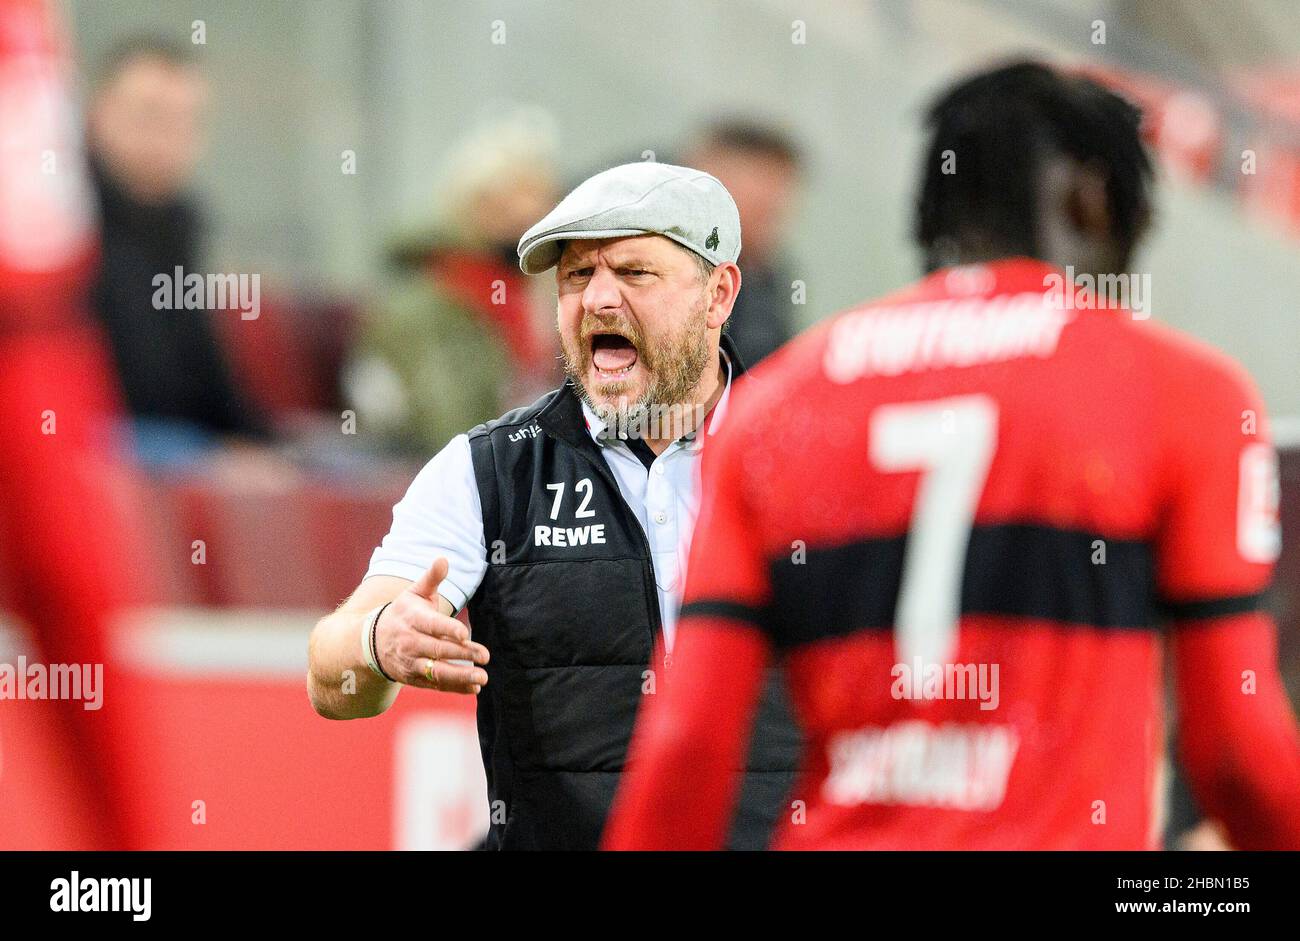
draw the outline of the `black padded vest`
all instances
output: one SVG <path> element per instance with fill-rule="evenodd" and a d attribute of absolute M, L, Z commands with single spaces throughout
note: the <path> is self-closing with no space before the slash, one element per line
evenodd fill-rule
<path fill-rule="evenodd" d="M 497 849 L 596 849 L 621 773 L 661 621 L 648 540 L 596 444 L 587 432 L 579 398 L 568 384 L 533 403 L 471 430 L 469 440 L 482 507 L 489 568 L 468 606 L 474 639 L 490 649 L 489 682 L 478 698 L 478 726 L 493 819 L 485 847 Z M 798 760 L 799 735 L 790 718 L 783 682 L 773 671 L 759 712 L 739 806 L 729 842 L 735 848 L 765 848 L 775 820 L 784 810 Z"/>

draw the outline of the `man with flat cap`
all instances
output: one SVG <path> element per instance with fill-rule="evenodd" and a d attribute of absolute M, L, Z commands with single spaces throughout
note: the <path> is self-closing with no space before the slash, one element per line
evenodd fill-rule
<path fill-rule="evenodd" d="M 335 719 L 369 717 L 388 709 L 402 685 L 477 695 L 477 722 L 489 793 L 490 829 L 485 846 L 504 849 L 595 849 L 615 793 L 639 705 L 671 673 L 673 638 L 685 561 L 697 509 L 700 449 L 725 417 L 728 392 L 744 368 L 723 330 L 741 285 L 739 216 L 732 198 L 716 178 L 697 170 L 649 162 L 614 167 L 584 181 L 521 238 L 520 266 L 531 275 L 555 268 L 558 327 L 568 381 L 539 400 L 457 436 L 424 467 L 394 510 L 393 526 L 373 555 L 367 576 L 349 599 L 317 625 L 311 636 L 308 690 L 317 713 Z M 764 848 L 776 818 L 787 809 L 799 745 L 779 677 L 773 676 L 758 715 L 730 846 Z M 454 615 L 467 606 L 474 636 Z"/>

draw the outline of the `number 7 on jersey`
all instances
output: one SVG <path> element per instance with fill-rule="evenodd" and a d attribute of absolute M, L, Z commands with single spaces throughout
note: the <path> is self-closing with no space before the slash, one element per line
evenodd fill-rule
<path fill-rule="evenodd" d="M 895 615 L 895 647 L 900 662 L 909 663 L 918 656 L 926 663 L 943 663 L 955 652 L 965 558 L 974 516 L 996 446 L 998 410 L 994 400 L 981 394 L 917 403 L 879 406 L 871 415 L 869 451 L 873 467 L 885 473 L 922 472 L 911 517 Z"/>

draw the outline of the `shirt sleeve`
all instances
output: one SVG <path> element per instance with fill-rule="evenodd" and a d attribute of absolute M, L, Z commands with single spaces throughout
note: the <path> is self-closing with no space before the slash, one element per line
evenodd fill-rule
<path fill-rule="evenodd" d="M 1201 370 L 1184 380 L 1183 393 L 1162 423 L 1174 436 L 1167 458 L 1167 504 L 1157 543 L 1157 582 L 1166 613 L 1177 621 L 1258 610 L 1280 549 L 1278 465 L 1263 405 L 1249 378 L 1234 365 Z"/>
<path fill-rule="evenodd" d="M 366 576 L 387 575 L 414 581 L 441 555 L 449 560 L 449 571 L 438 591 L 459 611 L 477 590 L 488 565 L 480 500 L 474 474 L 468 435 L 461 434 L 452 439 L 418 474 L 402 499 L 394 506 L 392 527 L 372 555 Z"/>
<path fill-rule="evenodd" d="M 1172 655 L 1178 711 L 1179 751 L 1193 792 L 1205 813 L 1225 825 L 1234 847 L 1242 849 L 1300 849 L 1300 738 L 1277 664 L 1277 630 L 1263 603 L 1280 547 L 1278 467 L 1262 404 L 1247 376 L 1225 367 L 1201 373 L 1185 390 L 1179 409 L 1163 421 L 1176 434 L 1169 471 L 1170 497 L 1157 548 L 1157 577 L 1164 608 L 1173 628 Z"/>
<path fill-rule="evenodd" d="M 740 774 L 771 647 L 759 626 L 767 590 L 766 567 L 750 524 L 753 518 L 744 498 L 743 467 L 737 441 L 725 431 L 704 446 L 703 501 L 692 546 L 683 606 L 672 657 L 659 690 L 643 704 L 630 747 L 628 764 L 602 844 L 608 849 L 721 849 L 740 785 Z"/>
<path fill-rule="evenodd" d="M 765 613 L 771 594 L 769 567 L 754 527 L 758 509 L 751 504 L 744 459 L 745 445 L 741 432 L 742 417 L 729 423 L 722 433 L 708 440 L 702 460 L 701 505 L 688 559 L 681 617 L 718 619 L 756 628 L 765 627 Z"/>

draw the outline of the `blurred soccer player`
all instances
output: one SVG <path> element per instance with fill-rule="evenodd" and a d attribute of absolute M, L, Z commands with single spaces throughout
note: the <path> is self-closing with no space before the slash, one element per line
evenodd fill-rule
<path fill-rule="evenodd" d="M 964 80 L 933 105 L 917 229 L 931 275 L 898 294 L 847 312 L 796 340 L 757 371 L 705 460 L 705 496 L 692 553 L 674 669 L 643 712 L 605 843 L 611 848 L 711 848 L 719 845 L 761 667 L 773 652 L 786 658 L 794 703 L 808 737 L 795 813 L 776 837 L 779 848 L 1140 848 L 1157 846 L 1158 769 L 1163 739 L 1158 624 L 1166 623 L 1175 661 L 1182 758 L 1199 803 L 1240 848 L 1300 847 L 1300 746 L 1276 664 L 1274 622 L 1260 609 L 1279 544 L 1276 462 L 1261 404 L 1247 374 L 1227 357 L 1097 293 L 1075 289 L 1063 271 L 1122 277 L 1100 283 L 1136 292 L 1142 280 L 1124 274 L 1149 216 L 1150 166 L 1140 144 L 1136 109 L 1087 80 L 1020 63 Z"/>
<path fill-rule="evenodd" d="M 6 581 L 18 588 L 5 605 L 31 632 L 37 654 L 45 664 L 102 663 L 111 685 L 117 678 L 111 623 L 122 612 L 158 595 L 140 520 L 128 499 L 130 469 L 106 432 L 121 411 L 108 353 L 90 318 L 87 295 L 94 272 L 96 236 L 80 146 L 72 121 L 71 61 L 58 6 L 41 0 L 11 0 L 0 5 L 0 181 L 0 553 L 5 557 Z M 37 704 L 56 734 L 71 733 L 65 758 L 84 794 L 50 794 L 51 801 L 85 801 L 86 814 L 66 829 L 81 848 L 138 849 L 143 830 L 130 792 L 138 742 L 129 719 L 117 705 L 88 712 L 79 701 L 65 699 Z M 37 824 L 32 833 L 54 833 Z"/>

